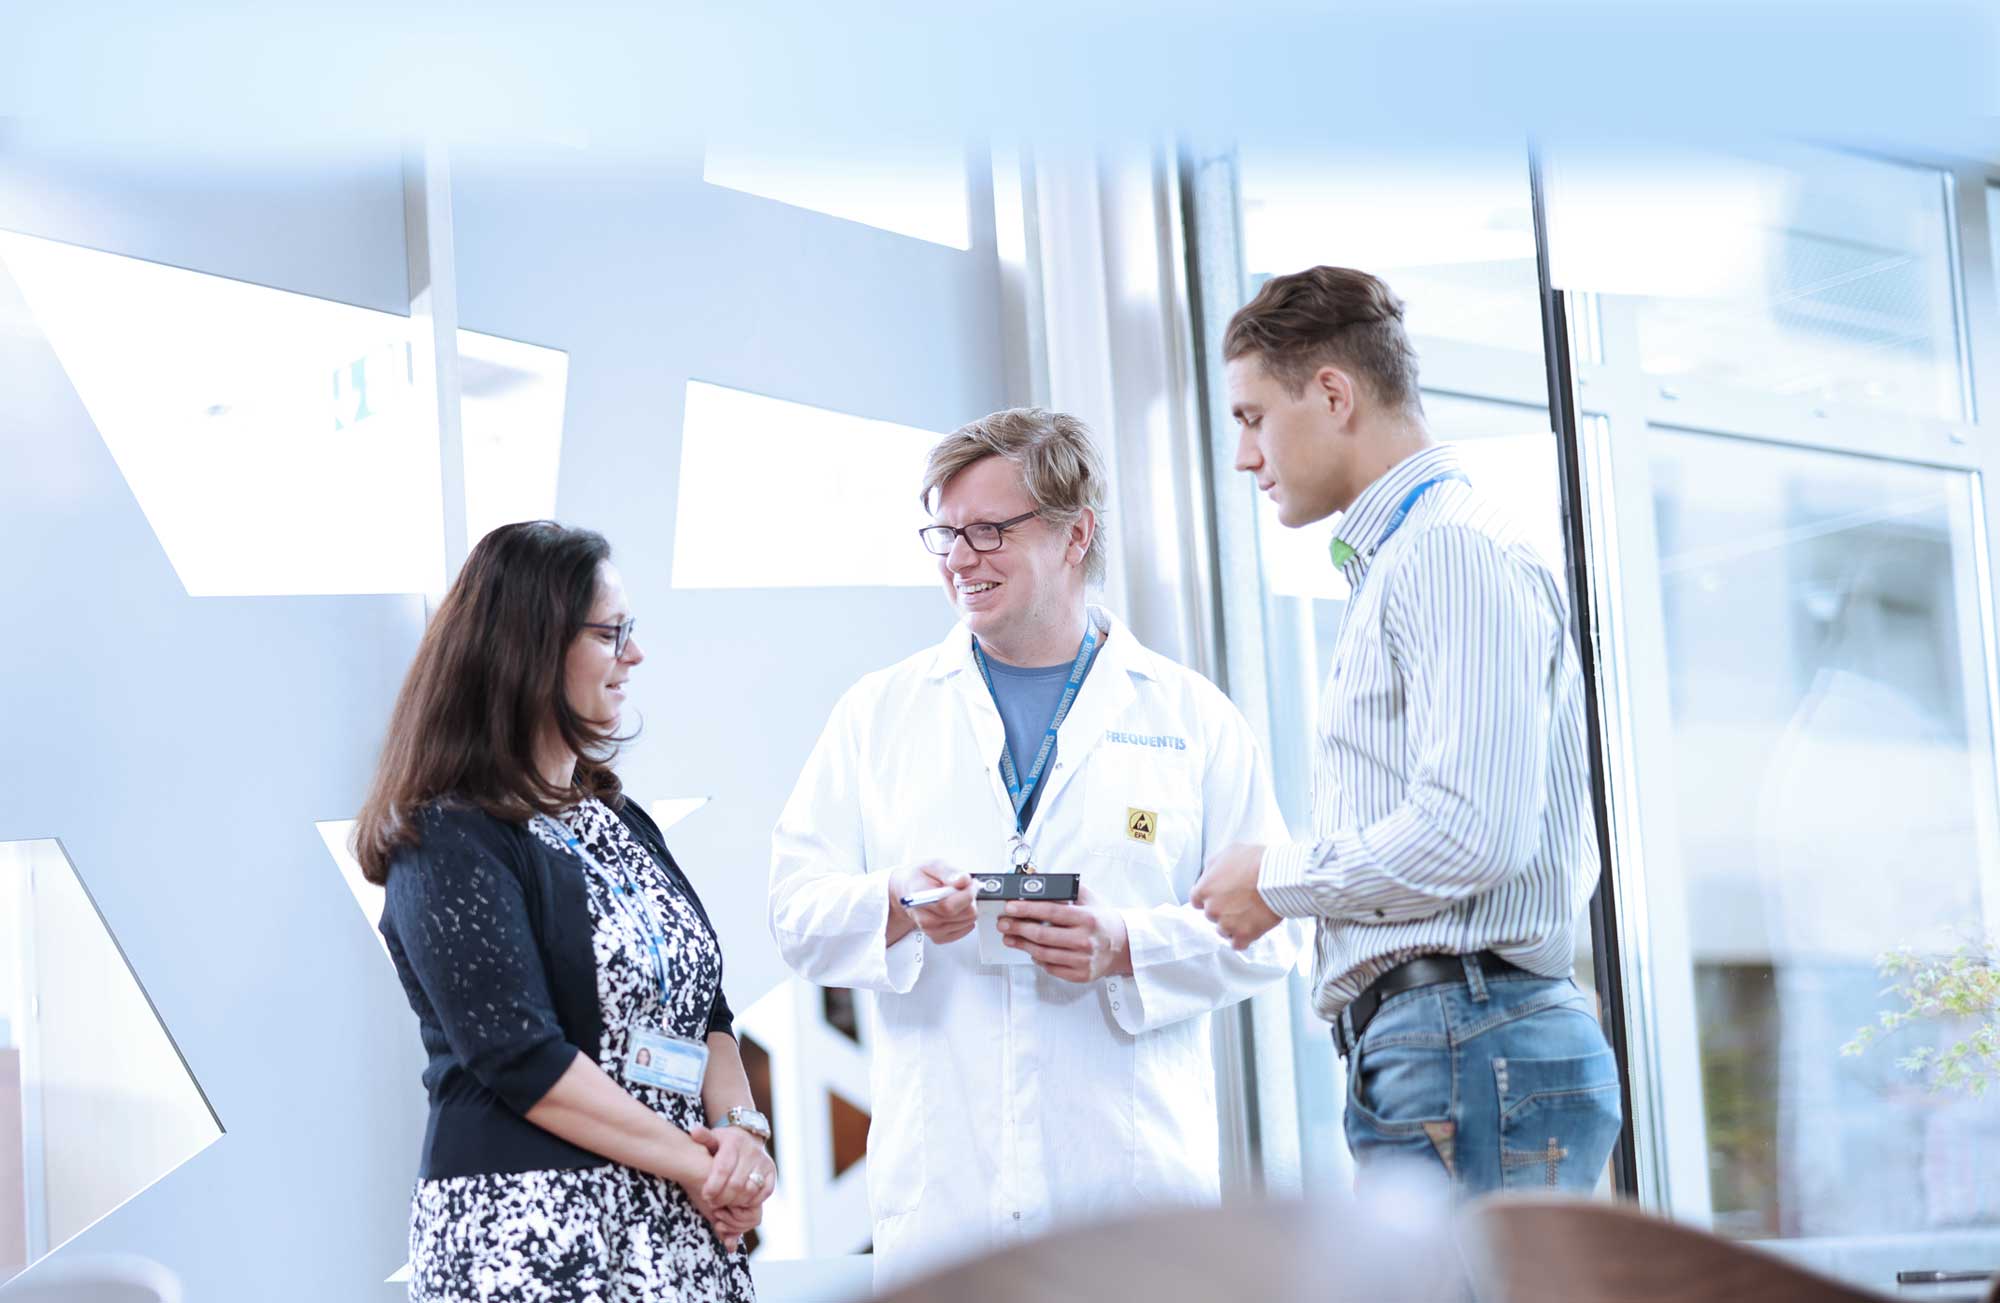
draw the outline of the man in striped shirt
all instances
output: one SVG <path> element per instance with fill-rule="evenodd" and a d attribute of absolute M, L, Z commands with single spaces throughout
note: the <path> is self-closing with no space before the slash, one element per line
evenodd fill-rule
<path fill-rule="evenodd" d="M 1192 899 L 1236 946 L 1247 945 L 1290 916 L 1318 919 L 1313 998 L 1349 1068 L 1345 1134 L 1360 1165 L 1394 1154 L 1437 1163 L 1467 1191 L 1548 1186 L 1587 1190 L 1597 1182 L 1621 1126 L 1616 1066 L 1589 999 L 1570 979 L 1578 926 L 1599 871 L 1590 804 L 1582 683 L 1562 585 L 1500 508 L 1469 481 L 1454 450 L 1428 433 L 1401 301 L 1373 275 L 1319 266 L 1269 281 L 1232 319 L 1224 341 L 1228 389 L 1240 431 L 1236 461 L 1274 500 L 1281 523 L 1294 529 L 1342 512 L 1330 552 L 1351 590 L 1322 696 L 1313 777 L 1313 841 L 1228 848 L 1211 859 Z"/>

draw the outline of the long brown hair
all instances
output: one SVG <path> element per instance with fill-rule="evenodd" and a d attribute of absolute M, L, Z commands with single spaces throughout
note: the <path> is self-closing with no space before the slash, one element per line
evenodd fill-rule
<path fill-rule="evenodd" d="M 504 821 L 524 822 L 537 812 L 556 814 L 585 795 L 617 803 L 621 784 L 609 766 L 623 737 L 604 732 L 571 710 L 565 692 L 565 659 L 595 600 L 598 567 L 610 558 L 610 544 L 596 532 L 540 521 L 506 525 L 487 534 L 472 551 L 425 632 L 394 707 L 373 783 L 354 830 L 356 852 L 367 880 L 383 885 L 393 853 L 420 840 L 416 813 L 439 799 L 476 807 Z M 536 738 L 551 720 L 562 740 L 579 758 L 572 784 L 562 789 L 545 782 L 535 763 Z"/>

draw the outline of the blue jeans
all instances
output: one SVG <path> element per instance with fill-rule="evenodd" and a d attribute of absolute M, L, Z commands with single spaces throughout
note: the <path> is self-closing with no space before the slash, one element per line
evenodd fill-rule
<path fill-rule="evenodd" d="M 1384 1000 L 1348 1061 L 1347 1142 L 1364 1175 L 1370 1163 L 1392 1157 L 1439 1163 L 1464 1194 L 1529 1189 L 1590 1190 L 1596 1186 L 1621 1129 L 1621 1110 L 1615 1058 L 1599 1026 L 1593 1001 L 1571 981 L 1514 973 L 1484 976 L 1476 959 L 1467 960 L 1467 981 L 1418 987 Z"/>

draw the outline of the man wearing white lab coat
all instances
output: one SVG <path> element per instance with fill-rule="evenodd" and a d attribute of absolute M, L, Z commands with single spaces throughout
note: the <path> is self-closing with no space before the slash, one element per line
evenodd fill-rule
<path fill-rule="evenodd" d="M 863 679 L 838 702 L 775 829 L 769 922 L 786 961 L 809 981 L 878 992 L 868 1176 L 879 1286 L 1034 1235 L 1149 1204 L 1215 1201 L 1219 1196 L 1217 1122 L 1208 1015 L 1284 977 L 1302 938 L 1283 928 L 1239 953 L 1186 900 L 1209 855 L 1233 843 L 1283 836 L 1265 762 L 1241 713 L 1206 679 L 1146 649 L 1116 617 L 1085 600 L 1103 565 L 1096 527 L 1103 499 L 1102 466 L 1081 423 L 1060 414 L 1018 409 L 975 421 L 934 448 L 923 491 L 935 523 L 924 533 L 960 622 L 940 644 Z M 1003 943 L 1033 962 L 983 964 L 975 936 L 974 874 L 1006 873 L 1019 849 L 1040 872 L 1081 874 L 1084 893 L 1078 905 L 1009 904 Z M 1011 677 L 1039 675 L 1065 689 L 1025 727 Z M 900 901 L 926 889 L 951 893 L 933 906 L 905 907 Z"/>

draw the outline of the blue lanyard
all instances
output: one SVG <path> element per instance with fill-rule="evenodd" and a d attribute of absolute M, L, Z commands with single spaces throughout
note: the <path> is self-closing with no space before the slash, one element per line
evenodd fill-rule
<path fill-rule="evenodd" d="M 565 824 L 545 814 L 538 813 L 534 818 L 560 838 L 565 846 L 599 876 L 611 890 L 616 907 L 638 925 L 645 937 L 651 953 L 656 980 L 660 988 L 663 1010 L 671 1006 L 671 993 L 668 985 L 663 950 L 664 933 L 650 904 L 625 874 L 613 875 Z"/>
<path fill-rule="evenodd" d="M 1414 506 L 1429 489 L 1448 481 L 1471 482 L 1462 471 L 1451 470 L 1425 480 L 1415 486 L 1407 493 L 1391 516 L 1369 555 L 1371 563 L 1402 526 Z M 1354 587 L 1353 595 L 1357 596 L 1368 575 L 1364 572 L 1360 581 Z"/>
<path fill-rule="evenodd" d="M 1087 629 L 1072 669 L 1032 767 L 1024 778 L 1019 773 L 1009 745 L 1004 741 L 1000 759 L 1001 773 L 1016 816 L 1017 832 L 1025 832 L 1024 810 L 1043 777 L 1044 768 L 1056 742 L 1058 733 L 1090 668 L 1100 644 L 1099 632 L 1094 621 L 1087 621 Z M 997 708 L 998 702 L 990 669 L 975 637 L 972 647 L 975 660 Z"/>

